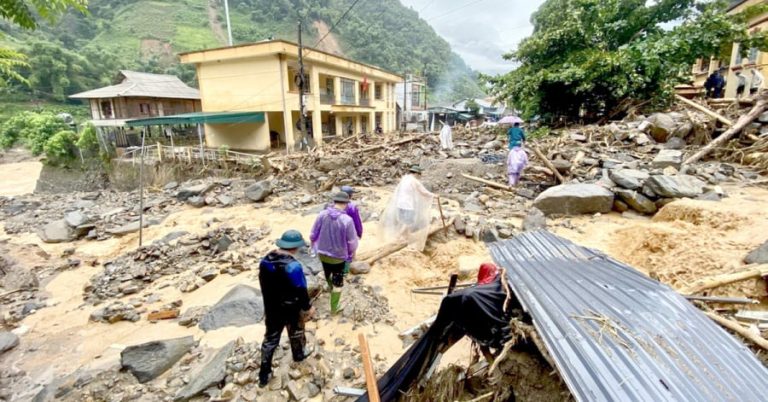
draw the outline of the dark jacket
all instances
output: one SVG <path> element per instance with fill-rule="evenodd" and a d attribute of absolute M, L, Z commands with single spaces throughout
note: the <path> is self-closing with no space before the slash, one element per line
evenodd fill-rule
<path fill-rule="evenodd" d="M 307 285 L 302 266 L 294 257 L 273 250 L 261 260 L 259 267 L 259 276 L 266 314 L 275 313 L 296 313 L 300 310 L 306 311 L 310 309 L 311 305 L 307 290 Z"/>

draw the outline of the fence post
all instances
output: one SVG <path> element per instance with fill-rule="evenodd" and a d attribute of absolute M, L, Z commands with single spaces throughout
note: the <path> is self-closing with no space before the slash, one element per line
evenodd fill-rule
<path fill-rule="evenodd" d="M 192 151 L 191 147 L 188 147 L 186 148 L 187 152 L 187 156 L 189 164 L 193 163 L 192 162 Z"/>
<path fill-rule="evenodd" d="M 159 162 L 162 162 L 163 159 L 162 154 L 162 146 L 160 142 L 159 141 L 156 143 L 157 147 L 158 158 Z"/>

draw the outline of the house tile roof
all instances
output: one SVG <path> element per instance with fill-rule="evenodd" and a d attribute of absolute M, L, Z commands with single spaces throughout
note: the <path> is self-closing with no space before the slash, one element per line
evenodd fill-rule
<path fill-rule="evenodd" d="M 107 98 L 122 97 L 141 97 L 164 98 L 187 99 L 200 100 L 199 90 L 189 86 L 173 75 L 145 73 L 126 70 L 121 70 L 118 76 L 122 81 L 118 84 L 83 92 L 72 95 L 69 98 L 76 99 Z"/>

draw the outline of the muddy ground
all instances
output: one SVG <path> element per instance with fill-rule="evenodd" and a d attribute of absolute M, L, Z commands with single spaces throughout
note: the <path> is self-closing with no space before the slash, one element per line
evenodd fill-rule
<path fill-rule="evenodd" d="M 30 315 L 8 327 L 20 336 L 20 346 L 0 356 L 4 382 L 0 397 L 14 401 L 30 400 L 47 385 L 78 371 L 96 373 L 63 395 L 67 400 L 132 400 L 131 395 L 145 393 L 136 400 L 161 400 L 183 374 L 171 370 L 147 386 L 140 386 L 128 375 L 118 373 L 120 351 L 129 345 L 190 335 L 198 339 L 201 353 L 210 353 L 239 338 L 245 344 L 260 344 L 264 331 L 263 323 L 204 332 L 196 327 L 181 327 L 176 320 L 149 322 L 146 313 L 174 301 L 181 301 L 183 310 L 198 306 L 211 306 L 238 283 L 259 287 L 255 269 L 259 256 L 268 251 L 277 235 L 288 229 L 298 229 L 307 234 L 322 203 L 314 200 L 295 209 L 278 195 L 261 204 L 240 204 L 226 208 L 214 207 L 194 208 L 182 205 L 159 224 L 148 228 L 142 233 L 146 244 L 178 231 L 201 235 L 221 227 L 270 228 L 270 235 L 240 249 L 249 268 L 236 274 L 219 275 L 193 292 L 183 292 L 173 285 L 180 277 L 151 283 L 135 294 L 116 298 L 121 301 L 142 300 L 139 322 L 96 323 L 88 320 L 96 306 L 84 301 L 84 290 L 93 276 L 104 270 L 104 264 L 138 248 L 138 233 L 96 241 L 46 244 L 33 231 L 9 235 L 0 230 L 0 249 L 15 267 L 36 273 L 42 304 L 33 306 Z M 554 219 L 547 222 L 551 231 L 583 245 L 596 248 L 676 288 L 683 288 L 699 277 L 730 271 L 748 252 L 764 242 L 768 227 L 768 212 L 764 207 L 768 189 L 731 184 L 723 186 L 729 197 L 720 202 L 680 200 L 670 204 L 653 218 L 619 213 Z M 353 316 L 329 317 L 324 306 L 318 319 L 307 325 L 312 338 L 320 344 L 331 373 L 324 378 L 321 392 L 309 400 L 345 400 L 332 394 L 333 385 L 363 387 L 362 370 L 356 350 L 358 333 L 366 334 L 379 375 L 405 351 L 398 334 L 436 313 L 441 297 L 411 294 L 411 288 L 446 285 L 450 274 L 461 271 L 466 274 L 490 259 L 486 245 L 451 232 L 432 238 L 423 253 L 405 249 L 376 263 L 369 274 L 355 277 L 351 299 L 374 293 L 387 307 L 377 307 L 377 320 Z M 519 400 L 565 400 L 562 384 L 554 380 L 544 385 L 531 384 L 530 376 L 552 375 L 546 363 L 526 354 L 514 358 L 524 370 Z M 384 240 L 376 221 L 394 186 L 364 188 L 357 198 L 363 209 L 373 213 L 366 226 L 359 253 L 380 247 Z M 0 163 L 0 197 L 32 193 L 37 183 L 40 162 Z M 766 298 L 765 283 L 754 281 L 717 289 L 715 295 Z M 260 391 L 251 383 L 236 389 L 243 401 L 254 395 L 258 400 L 285 400 L 290 397 L 286 389 Z M 468 364 L 471 344 L 465 341 L 456 345 L 442 360 L 442 367 Z M 491 217 L 478 214 L 478 218 L 495 219 L 520 229 L 521 219 L 500 214 Z M 467 215 L 453 199 L 444 207 L 447 216 Z M 446 175 L 426 176 L 427 184 L 440 185 Z M 299 384 L 312 383 L 313 373 L 297 378 Z M 320 306 L 328 305 L 326 293 L 315 302 Z M 524 208 L 529 201 L 517 199 L 510 203 Z M 354 370 L 350 378 L 345 378 L 347 368 Z M 99 373 L 108 373 L 108 378 L 99 377 Z"/>

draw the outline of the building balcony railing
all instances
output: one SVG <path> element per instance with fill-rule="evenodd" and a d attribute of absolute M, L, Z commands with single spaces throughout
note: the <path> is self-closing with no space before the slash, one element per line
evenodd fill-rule
<path fill-rule="evenodd" d="M 359 106 L 371 106 L 371 102 L 370 99 L 360 99 Z"/>
<path fill-rule="evenodd" d="M 339 102 L 343 105 L 356 105 L 355 99 L 354 96 L 343 96 L 343 94 Z"/>
<path fill-rule="evenodd" d="M 333 105 L 336 103 L 335 100 L 335 95 L 333 94 L 323 93 L 321 94 L 320 95 L 320 103 L 326 105 Z"/>

